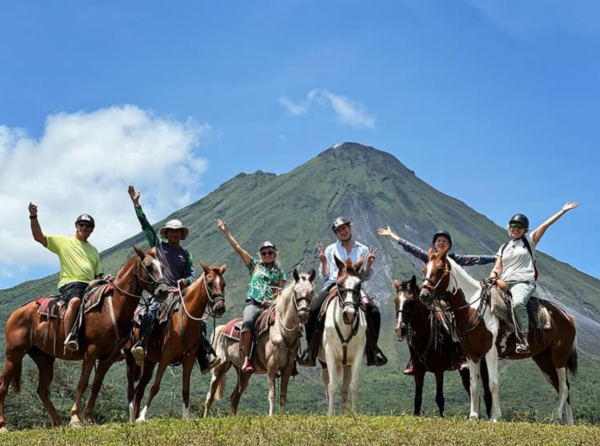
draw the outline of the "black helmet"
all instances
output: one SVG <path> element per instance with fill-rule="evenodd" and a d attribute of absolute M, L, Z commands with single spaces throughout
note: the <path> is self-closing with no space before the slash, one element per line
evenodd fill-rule
<path fill-rule="evenodd" d="M 449 242 L 450 248 L 452 247 L 452 240 L 451 236 L 449 232 L 445 230 L 438 230 L 438 231 L 434 233 L 432 240 L 432 245 L 435 245 L 435 242 L 437 238 L 441 236 L 447 238 Z"/>
<path fill-rule="evenodd" d="M 529 227 L 529 221 L 527 217 L 523 214 L 518 213 L 520 214 L 516 214 L 510 219 L 509 224 L 515 222 L 522 223 L 525 227 L 527 230 Z"/>
<path fill-rule="evenodd" d="M 351 222 L 348 218 L 344 217 L 339 217 L 335 219 L 332 225 L 332 229 L 334 233 L 342 226 L 347 224 L 351 224 Z"/>
<path fill-rule="evenodd" d="M 270 241 L 266 241 L 260 246 L 259 251 L 260 251 L 265 248 L 271 248 L 275 251 L 277 251 L 277 249 L 275 245 L 271 242 Z"/>
<path fill-rule="evenodd" d="M 81 214 L 81 215 L 77 217 L 75 224 L 76 225 L 82 222 L 90 223 L 93 226 L 91 227 L 95 227 L 95 222 L 92 216 L 91 216 L 87 214 Z"/>

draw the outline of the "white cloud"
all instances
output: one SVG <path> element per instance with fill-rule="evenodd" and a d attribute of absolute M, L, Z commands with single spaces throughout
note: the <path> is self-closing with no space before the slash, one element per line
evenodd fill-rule
<path fill-rule="evenodd" d="M 364 127 L 375 130 L 375 117 L 369 114 L 362 105 L 347 97 L 334 94 L 325 89 L 316 89 L 309 92 L 305 100 L 299 103 L 295 103 L 288 98 L 283 97 L 279 98 L 279 102 L 294 116 L 307 113 L 311 105 L 315 103 L 325 109 L 330 108 L 334 111 L 338 121 L 342 124 L 354 127 Z"/>
<path fill-rule="evenodd" d="M 80 213 L 90 213 L 96 220 L 97 226 L 89 241 L 99 249 L 103 250 L 138 232 L 139 228 L 127 191 L 127 185 L 132 184 L 142 191 L 141 202 L 150 220 L 155 221 L 188 204 L 196 198 L 201 176 L 207 167 L 207 161 L 197 154 L 200 137 L 211 129 L 208 125 L 189 120 L 185 122 L 158 116 L 134 106 L 123 106 L 104 109 L 89 113 L 57 114 L 48 117 L 43 135 L 37 140 L 29 137 L 24 130 L 0 126 L 0 195 L 2 199 L 2 212 L 0 216 L 0 244 L 2 251 L 0 258 L 0 286 L 17 271 L 19 275 L 30 268 L 58 265 L 57 257 L 32 240 L 30 231 L 27 206 L 31 200 L 39 206 L 39 220 L 45 234 L 74 234 L 74 220 Z"/>

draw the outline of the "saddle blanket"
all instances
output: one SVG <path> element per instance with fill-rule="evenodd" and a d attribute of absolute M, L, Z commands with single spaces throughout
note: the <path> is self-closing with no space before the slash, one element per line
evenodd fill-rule
<path fill-rule="evenodd" d="M 274 305 L 262 311 L 257 320 L 255 327 L 254 334 L 256 339 L 268 330 L 270 326 L 274 325 L 276 318 L 275 306 Z M 243 318 L 237 318 L 228 322 L 221 333 L 228 338 L 239 341 L 243 322 Z"/>
<path fill-rule="evenodd" d="M 62 298 L 59 294 L 58 296 L 49 296 L 36 299 L 35 301 L 39 306 L 37 313 L 48 318 L 56 318 L 63 319 L 66 312 L 66 307 Z M 83 298 L 84 304 L 84 313 L 87 313 L 102 303 L 103 297 L 107 295 L 113 291 L 113 285 L 105 283 L 87 290 Z"/>
<path fill-rule="evenodd" d="M 551 328 L 551 320 L 550 315 L 547 309 L 543 304 L 543 299 L 533 295 L 528 302 L 527 307 L 530 322 L 539 330 L 547 330 Z M 508 300 L 508 305 L 506 300 L 511 298 L 507 297 L 505 293 L 497 287 L 495 285 L 491 290 L 491 310 L 494 315 L 499 318 L 510 324 L 512 323 L 512 319 L 511 314 L 514 310 L 512 306 L 512 301 Z"/>

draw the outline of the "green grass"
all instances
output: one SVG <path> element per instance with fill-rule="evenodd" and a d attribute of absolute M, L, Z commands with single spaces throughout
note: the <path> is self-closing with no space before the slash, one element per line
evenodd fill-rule
<path fill-rule="evenodd" d="M 270 418 L 263 416 L 218 417 L 206 420 L 194 418 L 186 421 L 171 419 L 153 420 L 140 425 L 132 425 L 127 423 L 85 427 L 74 431 L 68 428 L 46 429 L 8 433 L 0 441 L 4 445 L 87 445 L 91 444 L 114 445 L 122 444 L 150 446 L 205 444 L 247 446 L 266 445 L 344 445 L 348 446 L 383 445 L 503 445 L 544 445 L 597 445 L 600 438 L 600 428 L 587 425 L 573 427 L 517 422 L 473 422 L 456 418 L 419 418 L 408 416 L 369 416 L 328 418 L 323 416 L 294 415 Z"/>

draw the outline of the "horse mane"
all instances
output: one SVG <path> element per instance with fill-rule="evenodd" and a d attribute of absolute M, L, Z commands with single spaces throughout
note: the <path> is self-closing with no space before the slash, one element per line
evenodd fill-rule
<path fill-rule="evenodd" d="M 199 286 L 201 281 L 200 279 L 204 277 L 204 280 L 206 280 L 206 273 L 204 270 L 203 273 L 191 284 L 186 288 L 186 293 L 191 293 L 195 291 Z M 220 268 L 214 265 L 210 265 L 209 269 L 216 274 L 221 275 L 221 273 Z"/>
<path fill-rule="evenodd" d="M 128 272 L 130 268 L 132 268 L 135 262 L 140 257 L 136 254 L 135 254 L 129 258 L 117 273 L 116 279 L 119 279 Z M 145 253 L 154 256 L 156 256 L 156 249 L 154 248 L 149 248 L 151 249 L 141 250 Z"/>
<path fill-rule="evenodd" d="M 292 301 L 293 297 L 294 286 L 299 283 L 303 280 L 309 280 L 310 275 L 306 273 L 302 273 L 298 276 L 301 278 L 299 282 L 294 281 L 285 286 L 280 295 L 276 300 L 277 306 L 281 305 L 283 308 L 287 308 L 291 301 Z"/>
<path fill-rule="evenodd" d="M 473 301 L 479 294 L 481 290 L 481 287 L 478 281 L 476 280 L 451 258 L 447 257 L 447 260 L 450 265 L 451 271 L 451 277 L 449 285 L 449 290 L 455 283 L 463 292 L 468 302 Z M 451 280 L 454 276 L 455 281 Z"/>

